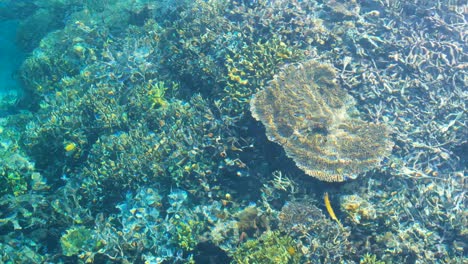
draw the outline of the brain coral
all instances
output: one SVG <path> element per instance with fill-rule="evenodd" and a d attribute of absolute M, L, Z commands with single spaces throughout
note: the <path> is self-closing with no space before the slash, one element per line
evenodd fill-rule
<path fill-rule="evenodd" d="M 384 157 L 390 154 L 393 144 L 389 137 L 389 130 L 385 125 L 366 122 L 360 119 L 354 106 L 355 101 L 345 90 L 338 86 L 334 69 L 329 65 L 310 60 L 298 65 L 287 65 L 273 79 L 265 89 L 260 91 L 253 96 L 250 105 L 253 117 L 264 124 L 267 136 L 270 140 L 283 146 L 287 155 L 294 160 L 297 166 L 307 174 L 323 181 L 338 182 L 356 178 L 360 174 L 378 166 Z"/>

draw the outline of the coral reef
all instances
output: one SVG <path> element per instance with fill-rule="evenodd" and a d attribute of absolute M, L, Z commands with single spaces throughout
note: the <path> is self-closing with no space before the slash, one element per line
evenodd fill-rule
<path fill-rule="evenodd" d="M 267 232 L 255 240 L 250 240 L 245 243 L 234 253 L 233 257 L 234 263 L 244 264 L 253 263 L 300 263 L 299 260 L 301 256 L 295 247 L 294 242 L 291 237 L 282 235 L 278 232 Z"/>
<path fill-rule="evenodd" d="M 331 66 L 311 60 L 297 65 L 287 65 L 274 78 L 265 89 L 255 94 L 251 101 L 251 111 L 254 118 L 262 122 L 265 126 L 267 135 L 270 140 L 283 146 L 288 156 L 294 160 L 297 166 L 307 174 L 324 181 L 344 181 L 348 179 L 354 179 L 360 174 L 374 168 L 379 165 L 383 158 L 389 155 L 393 145 L 389 137 L 389 129 L 383 124 L 373 124 L 358 119 L 353 100 L 336 82 L 335 72 Z"/>
<path fill-rule="evenodd" d="M 462 169 L 467 162 L 462 149 L 466 149 L 468 129 L 466 123 L 467 116 L 466 107 L 466 93 L 462 87 L 466 87 L 466 62 L 467 52 L 463 51 L 466 17 L 462 15 L 464 6 L 457 1 L 438 4 L 434 1 L 426 1 L 420 5 L 398 2 L 392 3 L 383 3 L 377 7 L 365 5 L 360 9 L 367 10 L 354 15 L 355 20 L 362 18 L 366 21 L 361 25 L 357 24 L 342 35 L 344 47 L 338 55 L 331 56 L 341 70 L 341 75 L 344 85 L 359 102 L 359 110 L 367 115 L 369 120 L 388 123 L 394 130 L 396 146 L 393 157 L 395 173 L 415 177 L 432 177 L 431 173 L 444 171 L 449 172 Z"/>
<path fill-rule="evenodd" d="M 39 191 L 47 190 L 49 188 L 43 175 L 35 169 L 35 165 L 23 151 L 19 146 L 21 137 L 21 131 L 25 121 L 31 118 L 26 114 L 17 114 L 14 118 L 10 117 L 2 118 L 0 120 L 0 196 L 9 195 L 19 196 L 32 190 Z"/>
<path fill-rule="evenodd" d="M 98 246 L 93 234 L 92 231 L 87 229 L 83 227 L 74 227 L 68 230 L 67 230 L 65 234 L 61 237 L 60 241 L 62 249 L 63 255 L 70 256 L 75 255 L 80 253 L 94 250 Z"/>
<path fill-rule="evenodd" d="M 437 259 L 443 259 L 457 263 L 463 255 L 461 247 L 453 246 L 462 244 L 464 230 L 467 220 L 463 215 L 460 203 L 464 192 L 460 186 L 462 179 L 459 175 L 447 175 L 448 181 L 429 182 L 422 184 L 415 182 L 408 182 L 398 177 L 374 177 L 365 183 L 354 182 L 344 186 L 343 193 L 359 193 L 359 196 L 345 194 L 340 198 L 341 208 L 346 218 L 343 222 L 353 230 L 352 240 L 362 244 L 356 254 L 361 256 L 370 252 L 376 255 L 379 260 L 386 261 L 399 261 L 399 262 L 420 260 L 426 262 L 433 262 Z M 444 242 L 451 245 L 441 247 Z"/>
<path fill-rule="evenodd" d="M 383 1 L 193 0 L 118 0 L 114 1 L 46 0 L 19 1 L 5 0 L 0 5 L 0 17 L 19 19 L 18 44 L 32 50 L 17 73 L 25 91 L 21 98 L 3 97 L 0 106 L 0 263 L 8 263 L 290 263 L 467 263 L 466 170 L 467 121 L 466 100 L 466 4 L 461 1 Z M 250 116 L 250 102 L 256 116 L 266 125 L 268 137 L 279 144 L 269 142 L 260 123 Z M 304 173 L 296 164 L 323 181 L 345 181 L 339 184 L 318 181 Z M 388 127 L 392 127 L 394 146 L 392 153 Z M 39 31 L 30 31 L 36 23 Z"/>
<path fill-rule="evenodd" d="M 364 224 L 372 221 L 376 219 L 376 213 L 375 206 L 365 200 L 361 197 L 357 195 L 344 195 L 340 197 L 340 202 L 341 210 L 349 216 L 350 220 L 358 224 Z"/>
<path fill-rule="evenodd" d="M 101 192 L 117 188 L 123 191 L 128 188 L 134 189 L 144 183 L 167 181 L 180 185 L 192 186 L 192 181 L 198 177 L 201 181 L 214 176 L 211 172 L 216 162 L 222 162 L 217 152 L 223 146 L 212 141 L 213 135 L 220 135 L 219 127 L 205 118 L 209 118 L 211 114 L 202 98 L 195 95 L 190 102 L 177 101 L 175 100 L 167 104 L 164 108 L 154 109 L 150 107 L 154 115 L 148 118 L 147 124 L 154 123 L 154 129 L 150 130 L 146 127 L 137 127 L 127 131 L 118 131 L 100 136 L 89 152 L 89 156 L 80 176 L 88 179 L 85 190 L 89 191 L 98 186 Z M 202 190 L 200 185 L 193 190 Z M 117 150 L 120 155 L 114 155 Z"/>
<path fill-rule="evenodd" d="M 343 228 L 338 224 L 324 215 L 321 209 L 314 205 L 315 203 L 311 198 L 305 198 L 301 200 L 288 202 L 281 209 L 278 216 L 279 220 L 279 229 L 287 233 L 298 240 L 297 248 L 299 252 L 305 256 L 309 260 L 317 259 L 322 263 L 334 263 L 351 259 L 351 255 L 355 252 L 345 252 L 351 245 L 349 239 L 350 234 L 349 230 Z"/>

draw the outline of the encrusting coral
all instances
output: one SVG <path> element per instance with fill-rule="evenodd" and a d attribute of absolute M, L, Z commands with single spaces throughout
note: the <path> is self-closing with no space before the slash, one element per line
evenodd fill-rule
<path fill-rule="evenodd" d="M 389 130 L 385 125 L 366 122 L 358 118 L 358 111 L 354 108 L 355 100 L 337 85 L 334 69 L 329 65 L 310 60 L 298 65 L 287 65 L 273 78 L 268 87 L 254 95 L 251 101 L 251 111 L 254 118 L 262 122 L 266 128 L 266 134 L 270 140 L 283 146 L 287 155 L 295 161 L 296 165 L 307 174 L 323 181 L 338 182 L 356 178 L 360 174 L 378 166 L 384 157 L 390 154 L 393 144 L 389 138 Z"/>

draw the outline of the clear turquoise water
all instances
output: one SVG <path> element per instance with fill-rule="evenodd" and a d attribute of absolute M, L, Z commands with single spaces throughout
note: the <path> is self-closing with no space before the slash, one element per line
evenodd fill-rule
<path fill-rule="evenodd" d="M 8 91 L 14 90 L 18 90 L 20 87 L 15 75 L 25 56 L 25 54 L 15 45 L 16 31 L 19 21 L 12 21 L 8 21 L 0 22 L 0 32 L 3 32 L 0 36 L 0 93 L 4 93 Z"/>
<path fill-rule="evenodd" d="M 184 263 L 193 257 L 197 264 L 228 263 L 238 256 L 270 254 L 269 259 L 282 252 L 283 262 L 264 261 L 260 263 L 384 263 L 466 263 L 466 157 L 466 109 L 462 99 L 466 97 L 466 71 L 457 59 L 466 59 L 466 43 L 458 50 L 450 42 L 458 44 L 464 34 L 453 34 L 461 25 L 445 26 L 468 15 L 454 12 L 443 4 L 440 10 L 405 3 L 384 1 L 315 1 L 310 11 L 321 10 L 309 16 L 294 9 L 283 15 L 284 7 L 274 11 L 282 15 L 256 17 L 270 6 L 249 14 L 261 1 L 233 1 L 232 10 L 218 10 L 223 18 L 216 17 L 214 1 L 202 1 L 186 10 L 186 1 L 119 1 L 118 6 L 109 1 L 85 1 L 91 9 L 83 9 L 83 1 L 37 1 L 25 1 L 39 16 L 29 20 L 32 34 L 35 18 L 44 26 L 31 43 L 45 39 L 42 47 L 25 54 L 16 44 L 18 24 L 31 17 L 28 11 L 21 20 L 3 20 L 0 25 L 0 194 L 0 263 L 123 263 Z M 324 183 L 304 174 L 285 154 L 281 146 L 268 141 L 262 124 L 251 117 L 248 108 L 248 89 L 242 89 L 262 78 L 264 87 L 284 63 L 302 62 L 284 47 L 291 44 L 288 37 L 303 44 L 300 54 L 315 58 L 321 55 L 342 74 L 339 81 L 369 81 L 363 86 L 349 84 L 349 92 L 358 102 L 357 107 L 367 121 L 390 123 L 395 130 L 391 137 L 396 143 L 391 157 L 386 158 L 382 165 L 355 180 L 342 183 Z M 409 54 L 425 55 L 427 50 L 433 52 L 437 67 L 426 61 L 420 64 L 422 71 L 404 59 Z M 17 72 L 26 57 L 34 70 L 25 70 L 25 80 L 33 80 L 21 88 Z M 268 17 L 277 22 L 282 38 L 271 38 Z M 300 26 L 303 22 L 289 19 L 303 14 L 314 29 L 305 33 Z M 426 86 L 399 87 L 417 77 L 423 81 L 430 80 Z M 23 88 L 31 98 L 22 97 L 28 104 L 15 108 L 15 99 L 22 95 Z M 335 3 L 359 3 L 363 8 L 345 9 Z M 54 14 L 56 23 L 48 29 L 49 21 L 40 14 Z M 346 32 L 340 25 L 342 20 L 359 30 Z M 262 76 L 262 59 L 268 60 L 269 72 Z M 218 19 L 236 29 L 229 30 L 214 23 Z M 299 6 L 306 1 L 290 1 L 288 8 Z M 399 11 L 406 21 L 386 14 Z M 391 80 L 388 87 L 379 86 L 381 80 Z M 261 61 L 252 69 L 248 59 Z M 245 22 L 248 26 L 239 29 L 234 26 Z M 391 53 L 378 47 L 387 44 Z M 340 33 L 324 32 L 332 27 Z M 392 26 L 404 33 L 395 35 Z M 249 22 L 242 21 L 243 15 L 250 18 Z M 452 12 L 448 19 L 442 12 Z M 259 84 L 252 89 L 264 89 Z"/>

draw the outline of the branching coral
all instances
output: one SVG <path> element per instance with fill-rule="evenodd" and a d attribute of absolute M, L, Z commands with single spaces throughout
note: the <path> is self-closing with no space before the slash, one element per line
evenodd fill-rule
<path fill-rule="evenodd" d="M 356 178 L 359 174 L 376 167 L 385 156 L 389 155 L 393 145 L 389 138 L 389 130 L 385 125 L 369 123 L 358 118 L 353 99 L 345 90 L 339 87 L 335 79 L 335 72 L 330 65 L 322 64 L 311 60 L 298 65 L 288 65 L 272 80 L 267 88 L 255 94 L 251 102 L 251 111 L 254 118 L 262 122 L 266 128 L 266 134 L 270 140 L 283 146 L 287 155 L 295 161 L 296 165 L 309 175 L 324 181 L 338 182 Z"/>
<path fill-rule="evenodd" d="M 279 232 L 265 232 L 262 236 L 255 240 L 250 240 L 241 245 L 233 255 L 234 263 L 244 264 L 253 263 L 298 263 L 301 256 L 295 247 L 294 242 L 289 236 L 283 235 Z"/>

